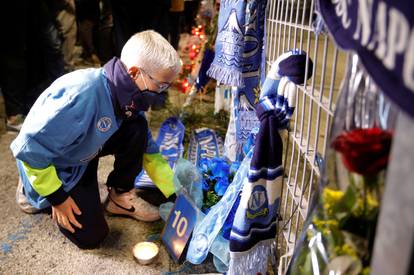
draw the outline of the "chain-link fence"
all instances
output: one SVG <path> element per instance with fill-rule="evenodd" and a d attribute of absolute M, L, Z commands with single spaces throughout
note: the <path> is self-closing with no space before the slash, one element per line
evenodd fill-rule
<path fill-rule="evenodd" d="M 312 193 L 316 191 L 320 174 L 319 161 L 324 158 L 327 145 L 329 130 L 332 120 L 341 80 L 344 76 L 346 55 L 337 48 L 330 37 L 324 32 L 315 31 L 315 8 L 315 0 L 269 0 L 266 25 L 267 31 L 266 45 L 267 67 L 281 54 L 294 48 L 305 51 L 313 62 L 313 68 L 312 77 L 302 86 L 297 86 L 296 108 L 290 129 L 285 138 L 285 156 L 284 160 L 285 172 L 280 213 L 282 219 L 279 228 L 278 238 L 279 274 L 284 274 L 301 231 L 308 210 L 308 206 Z"/>

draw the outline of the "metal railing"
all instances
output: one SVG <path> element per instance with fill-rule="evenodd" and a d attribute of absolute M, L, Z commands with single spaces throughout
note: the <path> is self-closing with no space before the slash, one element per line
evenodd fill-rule
<path fill-rule="evenodd" d="M 313 68 L 312 77 L 302 86 L 297 86 L 296 109 L 292 121 L 291 127 L 285 137 L 285 155 L 284 159 L 285 175 L 283 183 L 281 208 L 280 213 L 282 219 L 280 223 L 278 236 L 279 274 L 285 273 L 296 243 L 300 235 L 304 221 L 306 217 L 311 196 L 316 191 L 320 172 L 316 160 L 317 156 L 324 158 L 327 145 L 329 130 L 332 120 L 335 107 L 334 103 L 337 97 L 340 83 L 344 76 L 346 55 L 337 48 L 329 36 L 323 33 L 318 34 L 314 32 L 312 22 L 315 6 L 315 0 L 269 0 L 268 4 L 266 25 L 267 31 L 266 43 L 267 69 L 278 56 L 285 52 L 294 48 L 304 50 L 313 61 Z"/>

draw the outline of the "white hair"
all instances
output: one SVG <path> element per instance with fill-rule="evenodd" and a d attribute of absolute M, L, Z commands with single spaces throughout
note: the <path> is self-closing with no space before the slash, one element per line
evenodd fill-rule
<path fill-rule="evenodd" d="M 152 73 L 161 70 L 169 69 L 177 73 L 180 71 L 181 65 L 180 59 L 177 52 L 165 38 L 158 33 L 152 30 L 147 30 L 135 34 L 127 41 L 122 50 L 120 60 L 126 65 L 128 69 L 134 66 L 141 67 L 145 70 Z"/>

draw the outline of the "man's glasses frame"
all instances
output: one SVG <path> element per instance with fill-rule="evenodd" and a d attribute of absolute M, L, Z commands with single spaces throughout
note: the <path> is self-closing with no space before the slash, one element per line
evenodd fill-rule
<path fill-rule="evenodd" d="M 162 82 L 158 80 L 153 77 L 143 69 L 141 67 L 140 69 L 141 71 L 146 74 L 149 78 L 158 88 L 158 92 L 162 92 L 169 88 L 172 84 L 173 83 Z"/>

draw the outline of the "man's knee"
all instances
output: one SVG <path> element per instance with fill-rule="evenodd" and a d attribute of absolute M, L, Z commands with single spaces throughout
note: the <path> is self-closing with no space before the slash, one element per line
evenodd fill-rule
<path fill-rule="evenodd" d="M 80 249 L 94 249 L 99 247 L 105 239 L 109 233 L 109 228 L 106 223 L 97 228 L 90 228 L 76 229 L 75 233 L 71 233 L 65 229 L 59 228 L 62 233 Z"/>
<path fill-rule="evenodd" d="M 89 237 L 81 241 L 78 246 L 81 249 L 95 249 L 99 247 L 105 239 L 109 233 L 109 229 L 107 226 L 106 228 L 102 230 L 97 234 L 89 235 Z"/>

